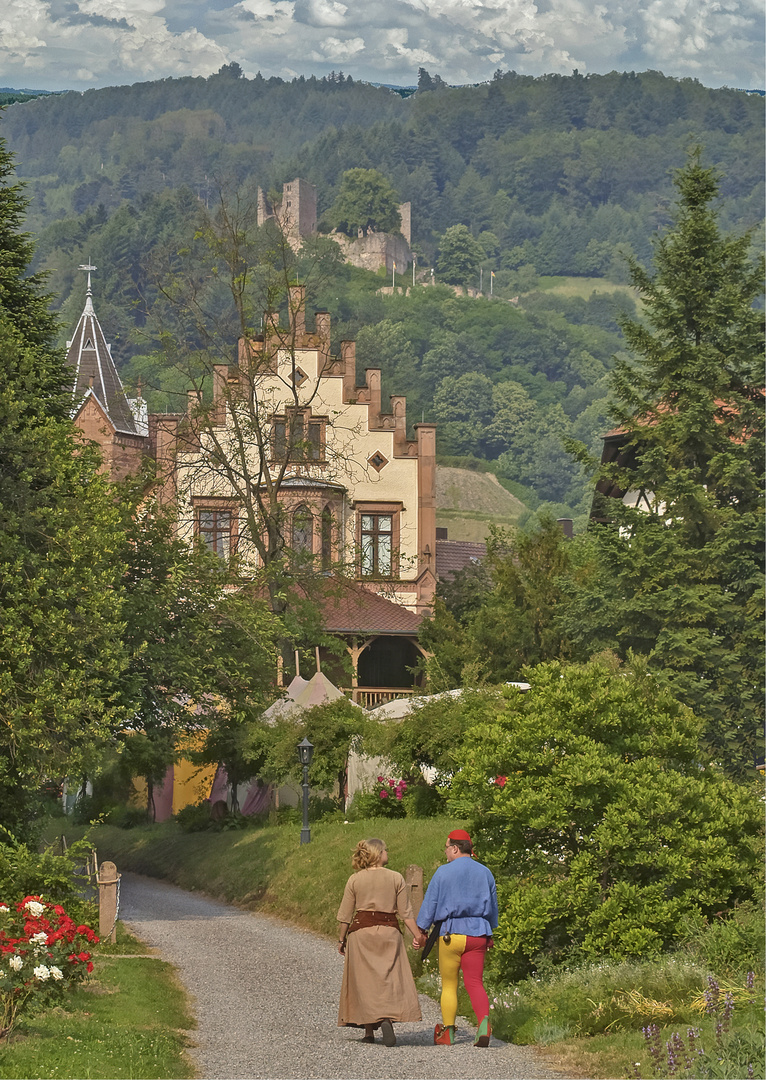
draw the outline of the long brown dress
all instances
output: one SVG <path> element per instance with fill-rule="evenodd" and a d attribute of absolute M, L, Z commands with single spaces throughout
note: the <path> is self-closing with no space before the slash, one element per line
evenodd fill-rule
<path fill-rule="evenodd" d="M 356 930 L 347 936 L 338 1019 L 338 1026 L 359 1026 L 376 1024 L 385 1019 L 396 1021 L 418 1021 L 422 1019 L 416 990 L 402 936 L 394 926 L 374 925 Z M 351 923 L 355 910 L 395 912 L 402 919 L 413 917 L 403 876 L 384 867 L 374 867 L 356 872 L 348 879 L 337 917 L 340 922 Z"/>

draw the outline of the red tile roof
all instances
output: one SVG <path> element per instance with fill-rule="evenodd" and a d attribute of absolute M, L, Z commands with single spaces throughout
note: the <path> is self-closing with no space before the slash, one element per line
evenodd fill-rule
<path fill-rule="evenodd" d="M 441 580 L 470 565 L 482 562 L 486 557 L 487 549 L 485 543 L 462 541 L 436 540 L 436 577 Z"/>
<path fill-rule="evenodd" d="M 320 601 L 323 627 L 330 633 L 386 634 L 397 634 L 416 635 L 423 617 L 403 606 L 365 588 L 348 586 L 337 593 L 327 596 Z"/>

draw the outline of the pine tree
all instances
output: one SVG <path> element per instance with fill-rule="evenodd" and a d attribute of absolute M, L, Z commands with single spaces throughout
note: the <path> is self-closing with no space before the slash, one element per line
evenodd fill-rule
<path fill-rule="evenodd" d="M 702 166 L 699 148 L 676 177 L 679 198 L 674 224 L 656 244 L 653 274 L 634 264 L 631 278 L 643 298 L 643 321 L 623 320 L 623 331 L 634 356 L 617 363 L 614 414 L 625 435 L 622 466 L 603 469 L 601 479 L 642 496 L 643 510 L 606 499 L 600 508 L 612 524 L 597 526 L 593 533 L 594 572 L 587 586 L 572 587 L 572 602 L 564 619 L 574 640 L 592 649 L 616 647 L 623 656 L 631 649 L 649 656 L 651 669 L 668 677 L 677 695 L 707 719 L 707 740 L 725 766 L 740 772 L 750 766 L 761 751 L 763 628 L 762 624 L 764 443 L 762 365 L 764 337 L 763 312 L 754 306 L 763 288 L 763 262 L 750 259 L 750 236 L 730 237 L 721 234 L 714 205 L 719 186 L 713 170 Z"/>
<path fill-rule="evenodd" d="M 19 231 L 25 203 L 18 185 L 7 182 L 12 170 L 12 159 L 0 142 L 0 368 L 0 608 L 4 614 L 0 626 L 0 821 L 21 836 L 29 830 L 34 813 L 35 793 L 41 782 L 77 774 L 97 741 L 106 737 L 120 718 L 115 692 L 124 663 L 118 591 L 123 565 L 119 557 L 122 541 L 119 512 L 92 449 L 77 443 L 67 414 L 66 375 L 62 356 L 53 347 L 54 322 L 39 279 L 25 274 L 32 249 L 29 239 Z"/>

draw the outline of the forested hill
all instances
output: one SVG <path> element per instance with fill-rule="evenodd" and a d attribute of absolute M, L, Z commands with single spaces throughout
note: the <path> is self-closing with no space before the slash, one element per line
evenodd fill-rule
<path fill-rule="evenodd" d="M 704 160 L 722 172 L 720 218 L 725 230 L 759 229 L 763 212 L 763 97 L 735 90 L 706 88 L 695 80 L 668 78 L 657 72 L 532 77 L 500 72 L 486 85 L 451 88 L 422 71 L 417 94 L 407 96 L 335 75 L 321 79 L 245 79 L 230 65 L 208 78 L 174 79 L 15 102 L 3 112 L 0 126 L 32 201 L 26 223 L 38 240 L 35 269 L 47 269 L 67 330 L 82 310 L 84 284 L 76 266 L 90 260 L 100 268 L 95 282 L 98 310 L 128 386 L 140 378 L 154 408 L 170 408 L 185 395 L 133 334 L 144 323 L 147 261 L 156 247 L 181 248 L 188 244 L 200 208 L 214 204 L 219 186 L 272 189 L 299 175 L 317 186 L 320 218 L 332 208 L 347 169 L 377 169 L 402 201 L 412 203 L 413 244 L 421 272 L 443 261 L 445 232 L 460 225 L 470 250 L 463 285 L 493 284 L 495 303 L 456 297 L 447 288 L 419 289 L 409 297 L 382 297 L 374 274 L 338 267 L 308 304 L 333 311 L 334 338 L 357 336 L 360 366 L 381 366 L 388 392 L 407 393 L 410 417 L 438 420 L 441 453 L 487 460 L 532 505 L 537 498 L 573 508 L 587 504 L 587 485 L 561 445 L 571 435 L 596 448 L 605 423 L 608 371 L 622 343 L 614 315 L 617 302 L 631 309 L 624 254 L 651 262 L 651 238 L 670 221 L 673 170 L 682 166 L 692 142 L 704 146 Z"/>
<path fill-rule="evenodd" d="M 643 257 L 648 233 L 662 222 L 670 187 L 669 169 L 681 166 L 690 137 L 701 143 L 726 176 L 722 189 L 731 223 L 753 224 L 760 219 L 762 203 L 763 98 L 740 91 L 706 88 L 694 80 L 676 80 L 657 73 L 529 77 L 501 72 L 488 84 L 451 89 L 442 84 L 404 99 L 395 92 L 337 76 L 294 80 L 237 77 L 228 67 L 208 78 L 182 78 L 68 94 L 15 104 L 7 110 L 0 128 L 19 161 L 19 175 L 29 179 L 34 197 L 29 223 L 36 231 L 56 219 L 103 206 L 108 212 L 125 200 L 185 185 L 205 199 L 217 177 L 254 176 L 265 189 L 299 174 L 317 185 L 320 215 L 332 204 L 344 169 L 373 166 L 388 176 L 402 199 L 412 201 L 414 237 L 427 253 L 447 227 L 462 221 L 475 233 L 492 230 L 509 264 L 528 240 L 534 247 L 552 212 L 565 220 L 575 210 L 599 245 L 626 239 Z M 608 263 L 605 253 L 591 249 L 585 264 L 580 236 L 536 252 L 542 273 L 602 271 Z"/>

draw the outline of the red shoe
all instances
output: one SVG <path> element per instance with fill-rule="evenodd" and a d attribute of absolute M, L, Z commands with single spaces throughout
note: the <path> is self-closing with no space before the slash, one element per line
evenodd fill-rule
<path fill-rule="evenodd" d="M 455 1041 L 455 1025 L 448 1025 L 436 1024 L 434 1032 L 434 1045 L 454 1045 Z"/>
<path fill-rule="evenodd" d="M 476 1047 L 488 1047 L 490 1043 L 491 1032 L 491 1028 L 489 1024 L 488 1017 L 484 1017 L 478 1027 L 474 1045 Z"/>

